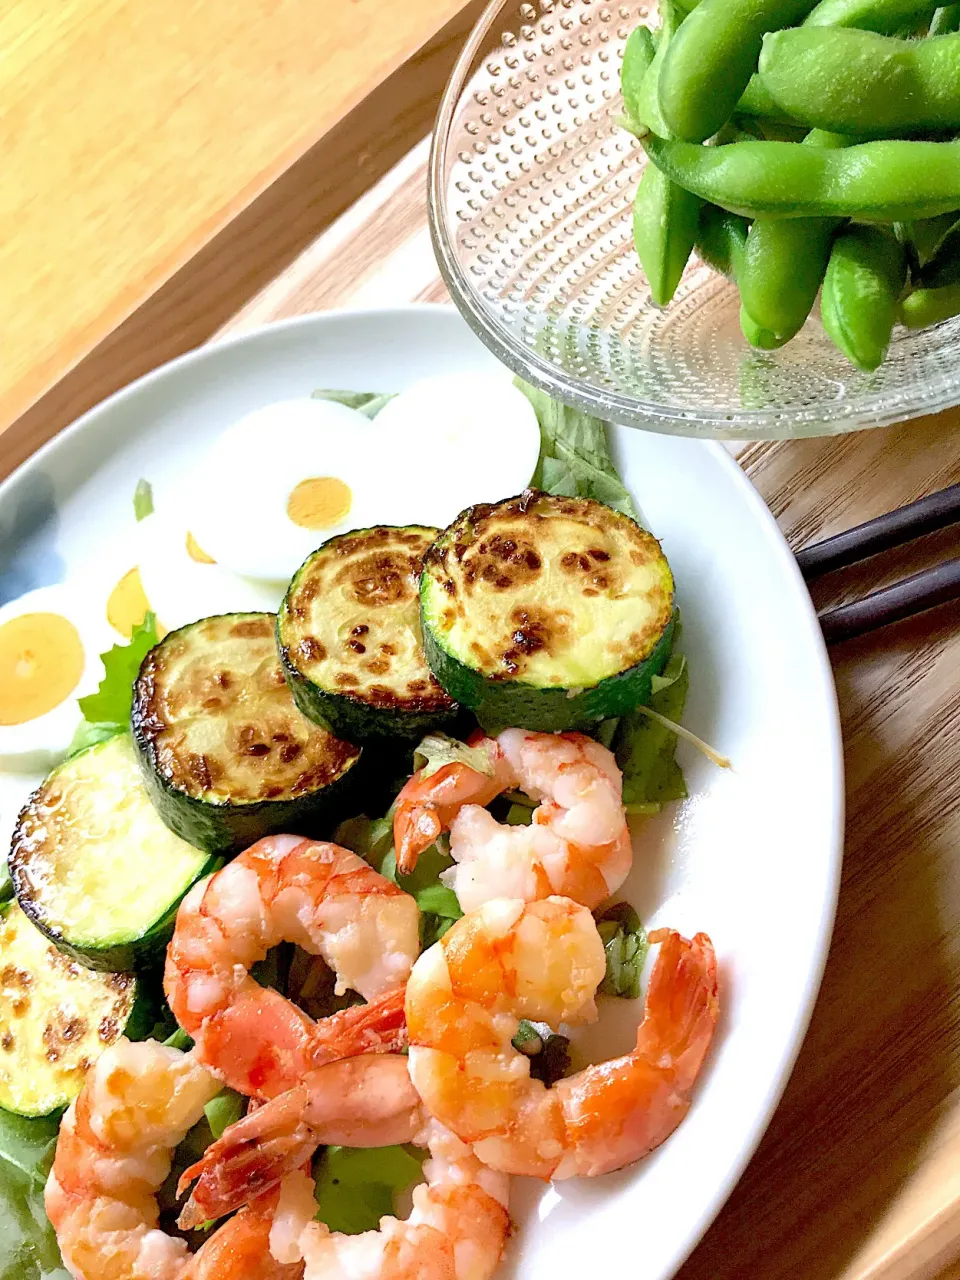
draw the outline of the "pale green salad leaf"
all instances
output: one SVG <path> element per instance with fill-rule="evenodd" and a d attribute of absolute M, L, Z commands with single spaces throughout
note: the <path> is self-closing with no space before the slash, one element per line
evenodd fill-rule
<path fill-rule="evenodd" d="M 313 392 L 311 398 L 325 400 L 344 405 L 349 408 L 356 409 L 372 420 L 386 404 L 395 397 L 396 393 L 369 393 L 335 389 L 318 389 Z"/>
<path fill-rule="evenodd" d="M 429 777 L 447 764 L 459 762 L 466 765 L 476 772 L 488 777 L 494 777 L 494 767 L 490 760 L 487 750 L 482 746 L 472 747 L 441 732 L 435 732 L 425 736 L 414 752 L 414 769 L 422 770 L 422 778 Z"/>
<path fill-rule="evenodd" d="M 377 1229 L 382 1216 L 397 1214 L 399 1196 L 421 1179 L 421 1166 L 427 1152 L 414 1147 L 400 1146 L 362 1149 L 328 1146 L 315 1163 L 315 1193 L 319 1208 L 316 1216 L 332 1230 L 352 1234 Z"/>
<path fill-rule="evenodd" d="M 616 468 L 611 455 L 606 424 L 601 420 L 552 400 L 547 394 L 518 378 L 516 384 L 528 398 L 536 411 L 541 431 L 541 449 L 539 462 L 532 482 L 533 486 L 553 495 L 586 497 L 599 501 L 639 521 L 638 511 Z"/>
<path fill-rule="evenodd" d="M 134 492 L 133 502 L 135 518 L 138 523 L 154 512 L 153 493 L 151 483 L 142 477 L 138 482 Z"/>

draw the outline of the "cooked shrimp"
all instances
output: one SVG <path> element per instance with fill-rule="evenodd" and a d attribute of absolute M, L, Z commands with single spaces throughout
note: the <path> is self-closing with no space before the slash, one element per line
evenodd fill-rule
<path fill-rule="evenodd" d="M 264 838 L 187 894 L 179 908 L 174 935 L 168 949 L 164 979 L 166 994 L 179 1024 L 195 1039 L 197 1058 L 233 1088 L 249 1096 L 272 1098 L 301 1083 L 308 1072 L 325 1062 L 369 1050 L 399 1048 L 403 1041 L 402 987 L 419 950 L 419 911 L 413 899 L 351 852 L 332 844 L 283 835 Z M 322 957 L 336 973 L 338 995 L 352 987 L 370 1002 L 317 1023 L 277 991 L 260 986 L 247 970 L 284 939 Z"/>
<path fill-rule="evenodd" d="M 650 941 L 660 943 L 634 1051 L 621 1058 L 591 1066 L 549 1088 L 530 1076 L 528 1059 L 510 1044 L 520 1018 L 575 1025 L 596 1020 L 595 991 L 605 972 L 604 948 L 589 911 L 567 899 L 554 897 L 527 905 L 515 900 L 495 900 L 460 920 L 418 960 L 408 983 L 406 1003 L 410 1074 L 429 1112 L 468 1143 L 483 1162 L 506 1172 L 550 1178 L 600 1174 L 635 1161 L 665 1140 L 685 1116 L 694 1084 L 712 1038 L 718 1015 L 716 964 L 711 941 L 702 933 L 689 942 L 670 929 L 653 932 Z"/>
<path fill-rule="evenodd" d="M 631 868 L 632 850 L 621 793 L 621 775 L 611 751 L 580 733 L 548 734 L 508 728 L 495 739 L 482 739 L 495 770 L 489 778 L 460 762 L 448 764 L 426 779 L 417 772 L 399 793 L 393 826 L 399 867 L 408 872 L 419 854 L 444 829 L 450 829 L 450 851 L 457 865 L 442 876 L 467 912 L 494 898 L 511 897 L 533 902 L 556 893 L 594 909 L 622 885 Z M 482 806 L 511 786 L 521 790 L 537 803 L 531 827 L 499 825 Z"/>
<path fill-rule="evenodd" d="M 259 1107 L 226 1129 L 219 1139 L 208 1147 L 199 1161 L 184 1172 L 177 1191 L 180 1195 L 194 1178 L 198 1180 L 178 1222 L 181 1227 L 192 1227 L 207 1219 L 220 1217 L 279 1184 L 280 1180 L 310 1158 L 321 1143 L 349 1146 L 382 1146 L 412 1142 L 423 1126 L 426 1117 L 402 1055 L 353 1057 L 325 1065 L 307 1074 L 303 1084 Z"/>
<path fill-rule="evenodd" d="M 173 1150 L 204 1113 L 204 1107 L 222 1086 L 193 1056 L 151 1041 L 133 1044 L 123 1038 L 103 1053 L 89 1072 L 80 1094 L 65 1114 L 45 1195 L 46 1208 L 66 1265 L 76 1280 L 292 1280 L 302 1274 L 297 1267 L 279 1263 L 269 1254 L 268 1243 L 279 1192 L 256 1201 L 223 1226 L 191 1258 L 186 1242 L 160 1230 L 156 1193 L 170 1171 Z"/>
<path fill-rule="evenodd" d="M 304 1280 L 489 1280 L 501 1258 L 509 1227 L 507 1177 L 484 1166 L 459 1139 L 432 1120 L 418 1139 L 418 1144 L 429 1147 L 430 1157 L 423 1166 L 426 1182 L 413 1189 L 413 1210 L 405 1222 L 388 1215 L 381 1219 L 379 1230 L 353 1235 L 332 1232 L 322 1223 L 313 1220 L 316 1209 L 311 1181 L 303 1174 L 291 1174 L 284 1182 L 271 1239 L 273 1255 L 288 1262 L 300 1256 L 306 1260 Z"/>

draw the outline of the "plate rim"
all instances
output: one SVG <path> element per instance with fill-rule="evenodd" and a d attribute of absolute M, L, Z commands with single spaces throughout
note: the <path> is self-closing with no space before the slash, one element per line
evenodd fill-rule
<path fill-rule="evenodd" d="M 831 855 L 816 943 L 806 977 L 803 1000 L 796 1010 L 792 1043 L 768 1086 L 736 1155 L 704 1203 L 701 1213 L 691 1223 L 669 1269 L 658 1280 L 669 1280 L 692 1254 L 732 1193 L 761 1142 L 793 1072 L 816 1005 L 831 944 L 843 863 L 845 808 L 843 743 L 836 685 L 814 607 L 791 549 L 773 514 L 734 457 L 719 439 L 691 439 L 686 447 L 707 450 L 732 480 L 742 502 L 749 508 L 780 564 L 784 586 L 789 588 L 807 630 L 811 648 L 816 655 L 816 675 L 822 687 L 824 711 L 830 739 L 830 772 L 833 792 L 826 817 L 830 832 Z M 376 307 L 333 308 L 280 319 L 213 339 L 158 366 L 110 394 L 51 437 L 0 482 L 0 501 L 69 440 L 79 437 L 103 413 L 183 368 L 198 364 L 224 349 L 256 344 L 268 335 L 346 320 L 362 319 L 380 323 L 426 312 L 467 322 L 454 304 L 425 302 Z M 626 429 L 639 430 L 633 423 L 624 423 Z"/>

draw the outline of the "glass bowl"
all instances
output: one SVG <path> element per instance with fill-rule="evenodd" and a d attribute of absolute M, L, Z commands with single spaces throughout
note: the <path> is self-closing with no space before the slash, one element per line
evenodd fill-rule
<path fill-rule="evenodd" d="M 634 26 L 656 12 L 655 6 L 606 0 L 492 0 L 464 47 L 443 97 L 431 151 L 429 197 L 431 231 L 441 273 L 455 302 L 477 334 L 506 365 L 560 400 L 607 419 L 650 430 L 700 437 L 768 439 L 838 433 L 888 424 L 960 403 L 960 317 L 926 331 L 896 329 L 886 362 L 871 375 L 859 372 L 833 347 L 815 312 L 795 338 L 776 352 L 756 352 L 741 337 L 737 288 L 692 257 L 672 304 L 662 309 L 654 305 L 632 245 L 632 200 L 646 156 L 639 142 L 617 124 L 621 109 L 619 74 L 624 43 Z"/>

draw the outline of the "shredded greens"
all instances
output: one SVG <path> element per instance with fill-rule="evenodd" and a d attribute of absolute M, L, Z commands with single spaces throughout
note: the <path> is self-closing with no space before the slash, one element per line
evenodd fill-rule
<path fill-rule="evenodd" d="M 568 1074 L 570 1064 L 570 1042 L 568 1037 L 552 1032 L 548 1025 L 522 1019 L 512 1041 L 513 1046 L 530 1059 L 530 1075 L 549 1087 Z"/>
<path fill-rule="evenodd" d="M 604 944 L 606 959 L 606 972 L 598 993 L 624 998 L 637 999 L 640 994 L 640 979 L 648 948 L 647 936 L 639 917 L 629 903 L 618 903 L 601 913 L 597 918 L 598 931 Z"/>
<path fill-rule="evenodd" d="M 397 1146 L 365 1149 L 328 1146 L 315 1162 L 315 1193 L 319 1208 L 316 1216 L 332 1230 L 352 1234 L 377 1229 L 382 1216 L 398 1213 L 398 1196 L 420 1180 L 422 1163 L 427 1153 L 415 1147 Z"/>
<path fill-rule="evenodd" d="M 446 850 L 444 837 L 421 853 L 414 871 L 409 876 L 398 873 L 393 842 L 393 815 L 391 810 L 384 818 L 373 820 L 363 815 L 342 823 L 334 834 L 335 842 L 355 852 L 382 874 L 414 897 L 421 911 L 421 941 L 424 948 L 440 939 L 463 913 L 454 892 L 440 882 L 441 873 L 452 866 L 453 862 Z"/>
<path fill-rule="evenodd" d="M 79 699 L 78 704 L 84 719 L 78 728 L 70 747 L 70 755 L 129 729 L 133 694 L 133 685 L 145 655 L 158 641 L 155 616 L 148 611 L 141 623 L 134 629 L 128 644 L 116 644 L 101 657 L 105 673 L 97 692 Z"/>

